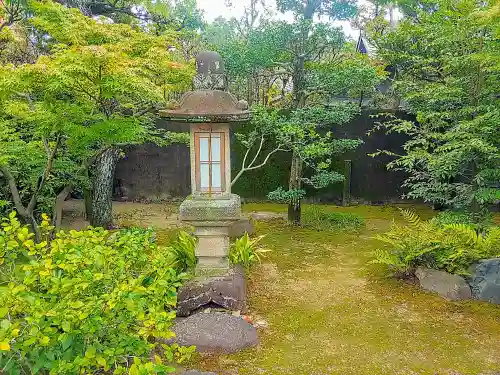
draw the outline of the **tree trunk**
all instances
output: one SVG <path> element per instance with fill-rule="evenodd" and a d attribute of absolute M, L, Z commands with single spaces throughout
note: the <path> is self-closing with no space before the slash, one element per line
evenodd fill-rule
<path fill-rule="evenodd" d="M 304 91 L 305 81 L 305 55 L 302 54 L 297 57 L 294 68 L 293 81 L 293 108 L 298 109 L 303 108 L 305 104 L 305 95 Z M 303 163 L 298 152 L 294 151 L 292 157 L 292 162 L 290 172 L 289 190 L 291 191 L 301 189 Z M 289 222 L 295 225 L 300 225 L 301 221 L 301 198 L 293 198 L 289 204 L 288 211 L 288 218 Z"/>
<path fill-rule="evenodd" d="M 112 147 L 105 151 L 96 161 L 94 165 L 92 180 L 92 214 L 90 220 L 91 225 L 95 227 L 102 227 L 107 228 L 111 227 L 113 223 L 112 216 L 112 200 L 114 176 L 117 163 L 120 156 L 120 149 Z"/>
<path fill-rule="evenodd" d="M 305 46 L 311 27 L 314 14 L 317 9 L 318 3 L 314 0 L 308 0 L 305 5 L 303 16 L 306 22 L 302 25 L 301 36 L 303 43 L 299 43 L 299 47 L 295 54 L 292 79 L 293 85 L 293 98 L 292 109 L 295 110 L 305 107 L 306 103 L 306 73 L 305 66 L 308 58 Z M 298 152 L 294 151 L 292 157 L 292 161 L 290 173 L 289 190 L 292 191 L 301 189 L 303 168 L 303 162 Z M 292 198 L 288 208 L 288 221 L 296 225 L 300 225 L 301 221 L 301 198 Z"/>
<path fill-rule="evenodd" d="M 290 172 L 289 190 L 291 191 L 301 189 L 302 177 L 302 160 L 298 154 L 295 151 L 292 156 L 291 173 Z M 289 222 L 295 225 L 300 225 L 301 221 L 301 198 L 293 198 L 289 204 L 288 211 L 288 218 Z"/>
<path fill-rule="evenodd" d="M 352 185 L 351 187 L 352 173 L 352 161 L 350 160 L 345 160 L 344 163 L 345 168 L 344 171 L 344 176 L 343 197 L 342 202 L 343 206 L 349 206 L 351 202 L 351 191 Z"/>
<path fill-rule="evenodd" d="M 64 203 L 69 195 L 73 189 L 73 185 L 68 185 L 58 194 L 53 211 L 52 223 L 55 228 L 55 233 L 61 229 L 63 213 Z"/>
<path fill-rule="evenodd" d="M 83 195 L 85 212 L 85 218 L 88 222 L 92 222 L 92 191 L 91 187 L 90 189 L 85 188 L 83 191 Z"/>

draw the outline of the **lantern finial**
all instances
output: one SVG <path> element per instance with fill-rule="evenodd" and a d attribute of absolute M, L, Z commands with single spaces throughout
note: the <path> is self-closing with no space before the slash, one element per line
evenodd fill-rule
<path fill-rule="evenodd" d="M 225 71 L 225 66 L 224 61 L 220 55 L 216 52 L 210 51 L 202 52 L 197 56 L 196 61 L 197 74 L 194 79 L 193 83 L 196 90 L 218 90 L 227 91 L 227 81 Z"/>

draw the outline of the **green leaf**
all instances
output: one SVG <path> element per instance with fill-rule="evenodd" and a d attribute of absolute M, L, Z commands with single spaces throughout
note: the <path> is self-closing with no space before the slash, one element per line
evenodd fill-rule
<path fill-rule="evenodd" d="M 4 330 L 8 330 L 10 328 L 11 324 L 11 322 L 7 319 L 3 319 L 0 323 L 0 328 L 2 328 Z"/>
<path fill-rule="evenodd" d="M 85 357 L 90 359 L 95 358 L 96 354 L 96 348 L 92 346 L 91 346 L 89 347 L 88 347 L 85 353 Z"/>
<path fill-rule="evenodd" d="M 71 323 L 67 321 L 64 321 L 61 326 L 64 331 L 66 332 L 70 332 L 71 330 Z"/>
<path fill-rule="evenodd" d="M 8 313 L 9 312 L 9 308 L 5 307 L 1 307 L 0 310 L 0 318 L 1 318 L 5 317 Z"/>

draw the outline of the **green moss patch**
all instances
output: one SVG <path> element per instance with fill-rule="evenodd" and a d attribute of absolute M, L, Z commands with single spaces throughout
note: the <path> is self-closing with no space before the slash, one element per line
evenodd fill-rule
<path fill-rule="evenodd" d="M 500 307 L 474 301 L 460 302 L 449 302 L 405 282 L 392 279 L 382 267 L 367 265 L 377 242 L 371 238 L 374 234 L 387 229 L 393 220 L 400 220 L 397 208 L 390 206 L 361 206 L 345 208 L 325 206 L 326 210 L 355 213 L 365 219 L 367 227 L 359 233 L 333 233 L 294 227 L 279 221 L 256 224 L 257 233 L 266 235 L 264 245 L 273 250 L 262 265 L 256 268 L 250 276 L 249 299 L 251 314 L 263 318 L 269 323 L 269 328 L 260 331 L 261 343 L 259 347 L 235 355 L 202 357 L 197 367 L 222 374 L 257 374 L 282 375 L 291 374 L 388 375 L 485 374 L 500 369 Z M 246 204 L 245 211 L 262 211 L 285 212 L 287 206 Z M 417 207 L 417 212 L 424 218 L 432 217 L 433 212 L 425 207 Z"/>

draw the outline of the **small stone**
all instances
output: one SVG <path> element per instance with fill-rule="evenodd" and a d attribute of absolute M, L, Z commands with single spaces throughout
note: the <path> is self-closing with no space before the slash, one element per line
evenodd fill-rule
<path fill-rule="evenodd" d="M 211 309 L 209 308 L 205 309 L 204 308 L 203 313 L 210 313 L 211 311 Z"/>
<path fill-rule="evenodd" d="M 474 298 L 496 304 L 500 304 L 500 258 L 489 259 L 483 260 L 472 266 L 470 270 L 469 282 Z"/>
<path fill-rule="evenodd" d="M 253 325 L 257 328 L 268 328 L 269 326 L 269 325 L 266 321 L 261 319 L 262 320 L 256 320 Z"/>
<path fill-rule="evenodd" d="M 472 297 L 471 289 L 463 277 L 442 271 L 419 267 L 416 271 L 415 274 L 419 281 L 422 288 L 429 291 L 434 292 L 445 298 L 453 301 L 471 299 Z"/>
<path fill-rule="evenodd" d="M 235 311 L 233 311 L 232 314 L 233 316 L 237 316 L 237 317 L 241 316 L 241 311 L 239 310 Z"/>
<path fill-rule="evenodd" d="M 172 330 L 176 335 L 174 342 L 182 346 L 196 346 L 198 352 L 205 353 L 221 353 L 228 354 L 258 345 L 257 331 L 253 326 L 239 317 L 221 313 L 212 313 L 210 314 L 197 314 L 184 319 L 179 319 L 173 326 Z"/>
<path fill-rule="evenodd" d="M 285 215 L 280 213 L 270 212 L 252 212 L 250 215 L 251 218 L 258 221 L 264 221 L 277 220 L 284 219 Z"/>

